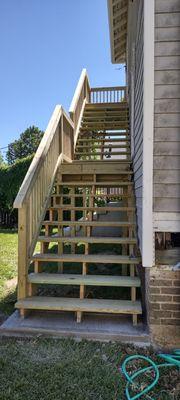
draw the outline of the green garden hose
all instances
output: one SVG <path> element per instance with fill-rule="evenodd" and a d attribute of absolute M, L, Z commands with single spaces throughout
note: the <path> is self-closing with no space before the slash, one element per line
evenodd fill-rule
<path fill-rule="evenodd" d="M 147 399 L 154 400 L 148 393 L 154 388 L 158 381 L 160 376 L 159 372 L 159 368 L 164 367 L 172 367 L 174 366 L 180 368 L 180 349 L 176 349 L 178 350 L 174 350 L 172 354 L 159 354 L 158 356 L 166 361 L 165 363 L 157 364 L 148 357 L 141 355 L 135 355 L 127 357 L 123 363 L 121 369 L 127 380 L 125 392 L 126 394 L 127 400 L 136 400 L 145 395 Z M 129 369 L 130 363 L 134 360 L 143 360 L 151 364 L 147 367 L 139 369 L 131 374 L 127 373 L 127 366 Z M 152 382 L 143 388 L 140 384 L 136 383 L 136 378 L 145 373 L 152 370 L 153 371 Z M 130 395 L 130 390 L 137 394 Z"/>

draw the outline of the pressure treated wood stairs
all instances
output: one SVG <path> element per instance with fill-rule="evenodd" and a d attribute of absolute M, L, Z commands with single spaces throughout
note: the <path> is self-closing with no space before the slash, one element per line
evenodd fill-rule
<path fill-rule="evenodd" d="M 16 306 L 24 317 L 27 310 L 44 310 L 67 311 L 75 312 L 77 316 L 77 322 L 81 322 L 83 313 L 131 314 L 133 318 L 133 324 L 137 324 L 137 316 L 142 314 L 141 302 L 137 295 L 137 289 L 141 287 L 140 279 L 137 274 L 137 267 L 140 262 L 137 249 L 133 178 L 131 167 L 130 148 L 130 141 L 127 103 L 122 101 L 121 103 L 86 104 L 75 150 L 74 159 L 71 164 L 63 163 L 57 172 L 55 184 L 53 188 L 46 213 L 37 242 L 37 250 L 29 261 L 28 286 L 29 296 L 17 301 Z M 93 292 L 93 288 L 102 288 L 100 294 L 100 298 L 94 297 L 98 289 Z M 62 296 L 55 295 L 57 286 L 62 288 Z M 106 288 L 114 288 L 114 295 L 106 293 Z M 77 289 L 79 289 L 79 295 L 77 298 Z M 118 299 L 116 292 L 118 288 Z M 68 292 L 65 288 L 70 288 Z"/>

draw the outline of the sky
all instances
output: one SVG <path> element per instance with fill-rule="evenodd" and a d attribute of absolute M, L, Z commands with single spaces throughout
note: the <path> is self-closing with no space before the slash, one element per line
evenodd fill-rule
<path fill-rule="evenodd" d="M 56 104 L 61 104 L 68 111 L 82 68 L 87 68 L 91 86 L 103 86 L 124 85 L 124 70 L 123 66 L 111 63 L 107 0 L 0 0 L 0 126 L 0 149 L 17 139 L 26 128 L 33 125 L 45 130 L 54 108 Z M 6 148 L 1 154 L 5 155 Z"/>

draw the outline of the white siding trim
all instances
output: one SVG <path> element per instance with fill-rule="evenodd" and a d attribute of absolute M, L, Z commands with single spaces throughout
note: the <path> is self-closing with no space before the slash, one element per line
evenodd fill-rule
<path fill-rule="evenodd" d="M 144 0 L 144 101 L 143 124 L 143 199 L 142 222 L 143 237 L 142 238 L 142 265 L 145 267 L 151 267 L 154 263 L 154 252 L 153 229 L 153 153 L 154 107 L 154 0 Z"/>

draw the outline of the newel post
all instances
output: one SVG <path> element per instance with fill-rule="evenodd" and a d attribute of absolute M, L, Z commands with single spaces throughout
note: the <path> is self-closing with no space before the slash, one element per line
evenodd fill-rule
<path fill-rule="evenodd" d="M 19 208 L 18 213 L 18 300 L 25 298 L 28 294 L 28 285 L 27 281 L 28 271 L 28 235 L 27 214 L 27 208 L 28 207 L 24 206 L 21 208 Z"/>

